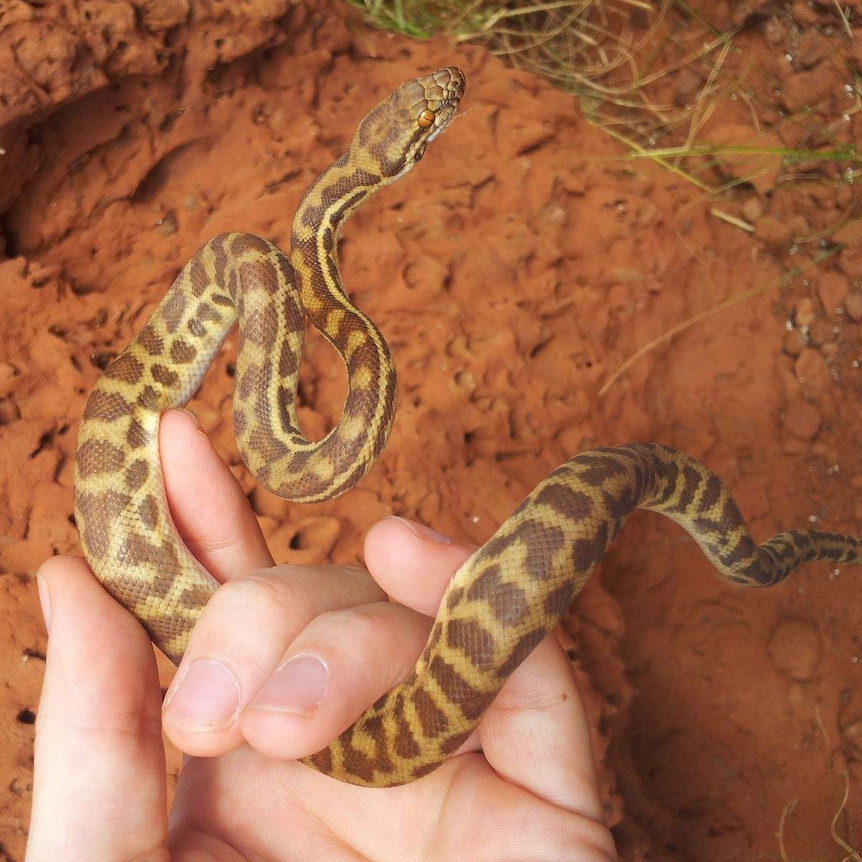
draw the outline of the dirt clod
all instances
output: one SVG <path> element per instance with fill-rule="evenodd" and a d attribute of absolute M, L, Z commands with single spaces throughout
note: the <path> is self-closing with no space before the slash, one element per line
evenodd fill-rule
<path fill-rule="evenodd" d="M 778 670 L 795 681 L 806 682 L 813 678 L 819 665 L 822 648 L 821 640 L 816 628 L 811 623 L 801 620 L 785 620 L 776 627 L 769 640 L 768 649 L 770 658 Z"/>

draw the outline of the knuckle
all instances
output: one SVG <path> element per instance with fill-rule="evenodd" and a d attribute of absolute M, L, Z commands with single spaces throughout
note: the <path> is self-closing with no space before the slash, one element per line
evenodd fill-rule
<path fill-rule="evenodd" d="M 301 585 L 289 579 L 285 579 L 265 570 L 257 570 L 226 582 L 217 592 L 211 602 L 221 608 L 222 612 L 234 615 L 238 613 L 258 617 L 282 617 L 287 613 L 296 613 L 297 608 L 304 608 L 308 603 L 307 597 Z"/>

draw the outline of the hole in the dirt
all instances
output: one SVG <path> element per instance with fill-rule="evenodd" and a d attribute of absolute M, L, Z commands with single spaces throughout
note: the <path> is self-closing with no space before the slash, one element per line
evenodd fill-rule
<path fill-rule="evenodd" d="M 536 344 L 529 352 L 529 358 L 534 359 L 550 344 L 553 339 L 549 338 L 542 341 Z"/>
<path fill-rule="evenodd" d="M 31 725 L 35 723 L 36 717 L 35 712 L 27 708 L 26 708 L 19 711 L 17 715 L 17 720 L 21 723 Z"/>
<path fill-rule="evenodd" d="M 0 218 L 0 249 L 5 244 L 4 254 L 6 258 L 14 258 L 21 255 L 18 235 L 8 227 L 5 219 Z"/>
<path fill-rule="evenodd" d="M 158 126 L 159 131 L 165 133 L 169 132 L 177 121 L 185 111 L 185 106 L 180 106 L 179 108 L 166 114 Z"/>
<path fill-rule="evenodd" d="M 164 155 L 147 173 L 138 184 L 131 198 L 134 203 L 146 203 L 151 201 L 167 184 L 171 176 L 182 173 L 181 166 L 177 164 L 188 151 L 201 142 L 193 141 L 177 147 Z"/>
<path fill-rule="evenodd" d="M 109 351 L 100 351 L 91 355 L 90 359 L 90 363 L 95 367 L 102 371 L 104 371 L 117 355 L 117 351 L 107 350 Z"/>
<path fill-rule="evenodd" d="M 291 538 L 288 545 L 291 550 L 304 550 L 312 546 L 311 545 L 303 530 L 298 530 Z"/>
<path fill-rule="evenodd" d="M 221 85 L 222 81 L 226 78 L 230 67 L 224 63 L 215 63 L 206 74 L 206 82 L 209 86 L 217 88 Z M 223 40 L 216 40 L 214 46 L 218 51 Z"/>
<path fill-rule="evenodd" d="M 51 447 L 54 441 L 54 430 L 43 433 L 40 438 L 36 448 L 30 453 L 29 457 L 32 459 L 36 458 L 42 451 Z"/>

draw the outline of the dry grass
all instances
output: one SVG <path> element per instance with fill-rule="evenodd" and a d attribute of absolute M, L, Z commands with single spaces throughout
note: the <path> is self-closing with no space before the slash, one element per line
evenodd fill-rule
<path fill-rule="evenodd" d="M 718 32 L 682 0 L 470 0 L 349 0 L 377 26 L 421 39 L 443 32 L 457 42 L 479 42 L 517 67 L 528 69 L 578 96 L 586 117 L 626 146 L 631 157 L 653 159 L 711 194 L 753 181 L 759 171 L 771 171 L 780 164 L 779 181 L 811 180 L 821 167 L 824 178 L 853 184 L 862 174 L 862 159 L 853 145 L 836 139 L 821 116 L 848 115 L 862 110 L 862 82 L 853 74 L 847 90 L 834 94 L 834 104 L 808 107 L 798 113 L 785 115 L 778 124 L 764 121 L 754 82 L 761 71 L 749 65 L 734 44 L 739 31 L 734 27 Z M 722 146 L 703 132 L 721 99 L 746 106 L 753 132 L 805 128 L 810 132 L 801 138 L 817 143 L 810 146 Z M 853 37 L 851 15 L 859 15 L 836 3 L 836 29 Z M 679 75 L 686 75 L 685 98 L 679 98 Z"/>
<path fill-rule="evenodd" d="M 842 250 L 844 246 L 839 244 L 814 255 L 812 259 L 798 265 L 778 277 L 754 286 L 711 307 L 675 325 L 640 348 L 620 365 L 610 376 L 598 391 L 597 397 L 601 398 L 611 390 L 630 367 L 660 346 L 686 330 L 738 304 L 746 301 L 770 289 L 776 289 L 788 281 L 819 265 Z"/>
<path fill-rule="evenodd" d="M 847 817 L 847 806 L 850 796 L 850 778 L 846 768 L 842 764 L 837 770 L 833 764 L 833 754 L 830 737 L 818 705 L 814 717 L 824 742 L 824 749 L 827 756 L 826 768 L 832 778 L 839 778 L 841 783 L 841 798 L 830 824 L 830 835 L 835 844 L 846 854 L 840 862 L 862 862 L 862 854 L 849 843 L 853 838 L 854 825 Z M 779 853 L 781 862 L 814 862 L 814 860 L 804 860 L 789 856 L 785 842 L 785 833 L 787 824 L 797 803 L 797 800 L 791 800 L 785 806 L 780 819 L 777 835 Z M 844 835 L 839 833 L 839 825 Z"/>

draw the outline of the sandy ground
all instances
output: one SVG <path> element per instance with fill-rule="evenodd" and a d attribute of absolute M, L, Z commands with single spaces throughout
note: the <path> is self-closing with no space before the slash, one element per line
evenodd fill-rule
<path fill-rule="evenodd" d="M 460 65 L 469 79 L 461 116 L 413 174 L 357 213 L 344 232 L 341 267 L 353 297 L 378 323 L 392 346 L 399 374 L 399 411 L 391 442 L 371 475 L 345 498 L 314 506 L 292 506 L 255 488 L 236 454 L 230 419 L 231 339 L 191 405 L 247 488 L 279 561 L 358 561 L 363 532 L 390 511 L 419 519 L 448 534 L 482 542 L 551 467 L 587 447 L 647 439 L 677 446 L 708 463 L 731 486 L 757 537 L 812 524 L 849 532 L 862 530 L 860 427 L 862 283 L 858 190 L 815 173 L 783 183 L 781 160 L 758 160 L 750 183 L 716 200 L 648 160 L 633 160 L 582 116 L 574 99 L 472 47 L 413 42 L 370 30 L 341 5 L 271 1 L 240 4 L 233 17 L 214 2 L 190 12 L 181 0 L 102 4 L 57 1 L 31 5 L 12 1 L 0 10 L 0 505 L 0 860 L 22 860 L 30 805 L 33 729 L 46 648 L 33 575 L 46 555 L 77 550 L 71 502 L 72 462 L 79 414 L 100 369 L 137 331 L 178 270 L 203 242 L 222 230 L 244 230 L 286 243 L 294 206 L 311 179 L 343 149 L 358 119 L 401 80 L 442 65 Z M 572 655 L 592 716 L 603 790 L 623 859 L 670 860 L 812 859 L 827 862 L 849 858 L 832 833 L 862 844 L 862 587 L 855 571 L 813 564 L 771 591 L 748 592 L 718 580 L 687 535 L 655 515 L 636 515 L 568 619 Z M 706 3 L 716 27 L 726 27 L 736 13 L 754 98 L 774 111 L 774 127 L 753 126 L 748 105 L 729 97 L 718 103 L 705 131 L 724 142 L 768 141 L 813 148 L 822 144 L 781 119 L 815 101 L 832 106 L 835 141 L 858 137 L 860 52 L 825 3 L 758 3 Z M 341 370 L 321 338 L 310 338 L 302 370 L 303 420 L 313 436 L 336 421 L 345 389 Z M 635 362 L 601 397 L 598 392 L 627 356 L 687 318 L 763 285 L 757 294 L 704 320 Z M 794 278 L 781 276 L 841 240 L 849 246 Z M 682 74 L 669 81 L 669 97 L 683 103 L 693 83 Z M 717 182 L 753 166 L 703 170 Z M 715 216 L 715 208 L 750 223 L 750 233 Z"/>

